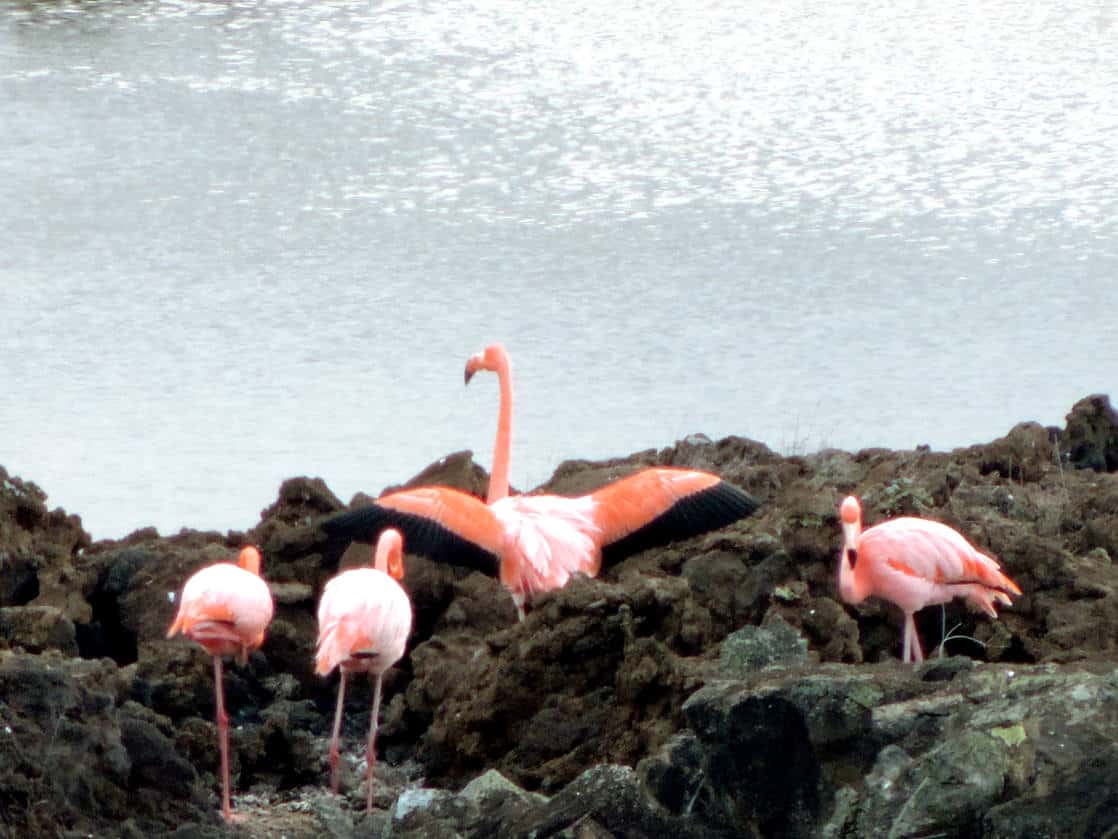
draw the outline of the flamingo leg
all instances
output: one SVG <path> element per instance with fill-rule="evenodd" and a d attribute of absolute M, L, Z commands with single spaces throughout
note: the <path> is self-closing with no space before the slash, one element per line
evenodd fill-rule
<path fill-rule="evenodd" d="M 222 660 L 220 656 L 214 656 L 215 699 L 216 709 L 216 722 L 218 731 L 222 784 L 222 813 L 224 820 L 228 823 L 232 823 L 233 819 L 230 800 L 230 783 L 228 737 L 228 719 L 224 705 Z"/>
<path fill-rule="evenodd" d="M 903 661 L 906 663 L 921 663 L 924 659 L 915 624 L 913 613 L 905 613 L 904 638 L 903 644 L 904 648 Z"/>
<path fill-rule="evenodd" d="M 525 598 L 524 594 L 519 594 L 513 593 L 513 600 L 517 613 L 518 621 L 522 623 L 525 619 L 525 610 L 524 606 Z"/>
<path fill-rule="evenodd" d="M 376 758 L 375 745 L 382 686 L 382 674 L 377 674 L 374 679 L 370 727 L 367 745 L 367 778 L 368 782 L 366 804 L 366 812 L 371 814 L 372 808 L 373 781 Z"/>
<path fill-rule="evenodd" d="M 331 791 L 336 794 L 338 790 L 339 775 L 338 771 L 339 763 L 339 743 L 340 729 L 343 711 L 347 672 L 341 668 L 337 704 L 329 752 L 329 759 L 331 771 Z"/>

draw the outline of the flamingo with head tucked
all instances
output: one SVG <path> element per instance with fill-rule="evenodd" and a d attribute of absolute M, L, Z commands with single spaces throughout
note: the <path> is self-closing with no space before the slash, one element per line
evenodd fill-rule
<path fill-rule="evenodd" d="M 222 656 L 233 655 L 242 666 L 246 663 L 249 653 L 260 647 L 273 614 L 274 605 L 270 590 L 260 575 L 261 555 L 255 547 L 244 547 L 240 553 L 238 564 L 220 562 L 203 568 L 191 576 L 184 585 L 177 615 L 167 634 L 168 639 L 180 632 L 199 644 L 214 658 L 215 698 L 222 780 L 222 815 L 226 822 L 233 822 L 230 797 L 228 717 L 225 711 L 223 688 Z"/>
<path fill-rule="evenodd" d="M 380 534 L 375 548 L 374 567 L 348 570 L 331 579 L 325 587 L 318 610 L 319 631 L 316 658 L 316 672 L 324 676 L 339 666 L 340 678 L 336 712 L 330 745 L 331 789 L 336 793 L 338 787 L 339 739 L 347 674 L 366 671 L 374 682 L 369 732 L 366 751 L 368 786 L 366 800 L 366 810 L 371 813 L 374 769 L 376 760 L 375 747 L 383 674 L 402 657 L 413 620 L 412 603 L 398 581 L 403 578 L 404 570 L 401 534 L 393 529 L 386 529 Z"/>
<path fill-rule="evenodd" d="M 976 610 L 997 618 L 997 604 L 1012 605 L 1010 596 L 1022 593 L 1016 583 L 1003 573 L 995 560 L 981 553 L 957 531 L 942 523 L 915 517 L 898 517 L 862 530 L 862 510 L 857 498 L 849 496 L 841 504 L 841 514 L 844 542 L 838 573 L 839 591 L 844 602 L 855 605 L 874 595 L 899 605 L 904 615 L 903 662 L 921 662 L 923 657 L 914 619 L 915 612 L 929 605 L 945 603 L 957 597 L 963 598 Z"/>
<path fill-rule="evenodd" d="M 525 605 L 541 593 L 564 586 L 573 574 L 598 575 L 605 553 L 612 560 L 654 546 L 720 528 L 752 513 L 758 505 L 750 495 L 709 472 L 675 468 L 648 468 L 578 498 L 546 494 L 508 496 L 512 401 L 511 370 L 507 352 L 497 343 L 468 359 L 465 371 L 466 383 L 480 369 L 496 372 L 501 387 L 496 444 L 487 504 L 468 494 L 445 487 L 419 487 L 381 496 L 373 504 L 326 519 L 322 527 L 332 540 L 369 542 L 386 526 L 398 527 L 405 534 L 410 552 L 451 563 L 477 568 L 499 577 L 512 596 L 521 621 Z"/>

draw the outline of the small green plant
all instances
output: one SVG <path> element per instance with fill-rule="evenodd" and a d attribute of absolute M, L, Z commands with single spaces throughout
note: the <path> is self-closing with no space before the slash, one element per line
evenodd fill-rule
<path fill-rule="evenodd" d="M 956 634 L 956 632 L 962 625 L 962 623 L 958 623 L 949 630 L 946 629 L 946 609 L 944 604 L 941 604 L 941 641 L 938 650 L 938 657 L 944 657 L 944 649 L 947 642 L 951 640 L 967 640 L 971 641 L 985 649 L 986 643 L 971 636 L 962 634 Z"/>

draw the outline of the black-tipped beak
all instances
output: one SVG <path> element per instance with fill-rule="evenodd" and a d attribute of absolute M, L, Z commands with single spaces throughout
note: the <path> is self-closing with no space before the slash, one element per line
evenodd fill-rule
<path fill-rule="evenodd" d="M 472 369 L 468 364 L 464 372 L 464 384 L 468 385 L 473 376 L 476 371 Z"/>

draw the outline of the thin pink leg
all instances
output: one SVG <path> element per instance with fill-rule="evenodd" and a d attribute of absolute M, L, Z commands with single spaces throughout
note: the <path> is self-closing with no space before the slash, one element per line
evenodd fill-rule
<path fill-rule="evenodd" d="M 343 668 L 340 672 L 340 678 L 337 705 L 329 753 L 329 759 L 331 770 L 331 791 L 336 794 L 338 790 L 339 775 L 338 771 L 339 761 L 339 741 L 340 729 L 343 712 L 346 680 L 346 672 Z"/>
<path fill-rule="evenodd" d="M 904 654 L 903 659 L 905 663 L 917 663 L 922 662 L 924 658 L 915 625 L 914 616 L 912 613 L 905 613 L 904 638 Z"/>
<path fill-rule="evenodd" d="M 216 720 L 218 731 L 222 781 L 222 815 L 227 824 L 233 821 L 230 799 L 230 784 L 228 738 L 228 718 L 225 711 L 223 691 L 222 661 L 220 656 L 214 656 L 215 697 L 216 701 Z"/>
<path fill-rule="evenodd" d="M 382 686 L 382 674 L 377 674 L 374 680 L 370 728 L 367 746 L 367 782 L 368 780 L 366 807 L 367 814 L 372 812 L 373 781 L 376 758 L 375 747 L 375 740 L 377 731 L 379 710 Z"/>

